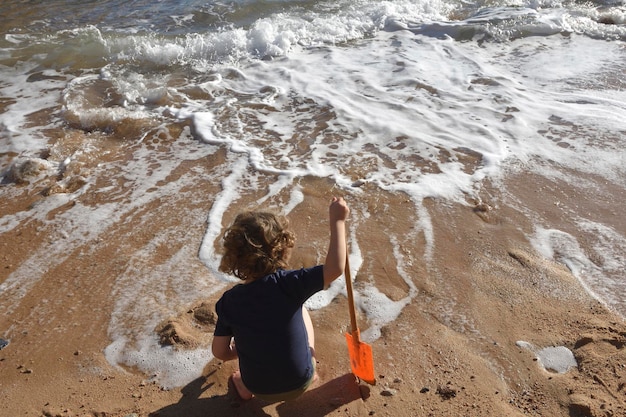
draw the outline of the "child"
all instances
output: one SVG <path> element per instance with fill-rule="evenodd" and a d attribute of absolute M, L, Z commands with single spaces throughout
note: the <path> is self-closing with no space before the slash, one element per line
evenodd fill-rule
<path fill-rule="evenodd" d="M 245 400 L 255 397 L 272 402 L 294 399 L 306 391 L 316 377 L 315 368 L 314 333 L 310 317 L 303 304 L 313 294 L 329 286 L 331 282 L 344 273 L 346 256 L 345 222 L 350 211 L 343 198 L 333 197 L 329 208 L 330 240 L 324 265 L 296 270 L 286 270 L 288 260 L 295 241 L 294 233 L 289 229 L 286 218 L 263 212 L 248 212 L 239 214 L 224 235 L 225 252 L 220 265 L 220 271 L 233 274 L 244 281 L 224 293 L 215 306 L 218 317 L 212 345 L 213 356 L 224 361 L 239 359 L 239 370 L 232 375 L 232 381 L 240 397 Z"/>

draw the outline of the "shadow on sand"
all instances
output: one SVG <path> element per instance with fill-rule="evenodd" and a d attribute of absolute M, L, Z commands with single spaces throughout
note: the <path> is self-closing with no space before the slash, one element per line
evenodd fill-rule
<path fill-rule="evenodd" d="M 289 402 L 271 403 L 256 399 L 248 401 L 241 401 L 234 392 L 234 388 L 230 387 L 226 395 L 216 395 L 205 398 L 200 398 L 202 394 L 213 387 L 214 382 L 206 383 L 213 372 L 208 375 L 198 378 L 181 389 L 182 396 L 178 403 L 169 405 L 151 413 L 149 417 L 173 417 L 240 416 L 319 417 L 327 415 L 340 407 L 347 405 L 356 401 L 362 405 L 362 398 L 369 395 L 368 387 L 360 387 L 352 374 L 347 374 L 336 378 L 306 392 L 297 399 Z"/>

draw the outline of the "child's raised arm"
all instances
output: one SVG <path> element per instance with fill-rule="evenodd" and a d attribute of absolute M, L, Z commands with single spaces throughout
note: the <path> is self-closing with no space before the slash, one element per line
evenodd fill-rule
<path fill-rule="evenodd" d="M 350 212 L 350 210 L 345 201 L 342 197 L 333 197 L 329 209 L 330 240 L 326 259 L 323 267 L 324 285 L 326 289 L 332 282 L 343 274 L 345 269 L 345 264 L 347 252 L 346 243 L 346 231 L 345 222 Z"/>

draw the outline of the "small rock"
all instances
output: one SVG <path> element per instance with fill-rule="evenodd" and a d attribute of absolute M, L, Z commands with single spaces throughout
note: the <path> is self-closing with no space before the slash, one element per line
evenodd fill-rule
<path fill-rule="evenodd" d="M 457 391 L 456 389 L 446 386 L 439 386 L 437 389 L 437 394 L 441 396 L 444 399 L 450 399 L 456 397 Z"/>
<path fill-rule="evenodd" d="M 397 394 L 397 391 L 393 389 L 389 388 L 388 388 L 381 391 L 381 395 L 384 396 L 393 396 Z"/>
<path fill-rule="evenodd" d="M 63 414 L 63 410 L 59 407 L 53 407 L 48 404 L 46 404 L 43 409 L 42 411 L 42 415 L 46 417 L 53 417 L 62 416 Z"/>
<path fill-rule="evenodd" d="M 420 393 L 426 393 L 430 391 L 431 390 L 427 387 L 423 387 L 420 391 Z"/>
<path fill-rule="evenodd" d="M 483 202 L 480 202 L 482 203 L 478 203 L 474 208 L 474 211 L 477 212 L 481 212 L 483 213 L 491 211 L 493 209 L 490 205 Z"/>

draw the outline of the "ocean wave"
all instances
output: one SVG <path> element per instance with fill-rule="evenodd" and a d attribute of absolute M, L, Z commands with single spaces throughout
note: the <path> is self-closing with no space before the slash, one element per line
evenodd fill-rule
<path fill-rule="evenodd" d="M 302 50 L 326 46 L 347 45 L 375 36 L 381 31 L 407 30 L 419 35 L 440 38 L 450 38 L 458 41 L 505 42 L 532 36 L 568 35 L 574 33 L 599 39 L 626 40 L 625 9 L 621 4 L 562 3 L 557 1 L 541 2 L 533 1 L 510 5 L 471 6 L 455 1 L 430 1 L 417 2 L 380 2 L 362 1 L 357 4 L 339 3 L 332 6 L 323 2 L 299 2 L 295 5 L 264 8 L 254 1 L 224 10 L 205 7 L 186 14 L 167 14 L 172 23 L 156 28 L 140 22 L 133 26 L 117 26 L 92 24 L 40 34 L 36 33 L 6 33 L 5 38 L 6 46 L 12 48 L 6 63 L 17 55 L 36 57 L 44 67 L 98 68 L 111 63 L 146 65 L 158 67 L 173 65 L 188 65 L 206 67 L 218 64 L 231 64 L 249 60 L 282 58 Z M 220 24 L 207 23 L 206 15 L 219 15 Z M 252 7 L 259 8 L 253 13 L 242 13 Z M 248 21 L 242 21 L 237 13 L 247 16 Z"/>

